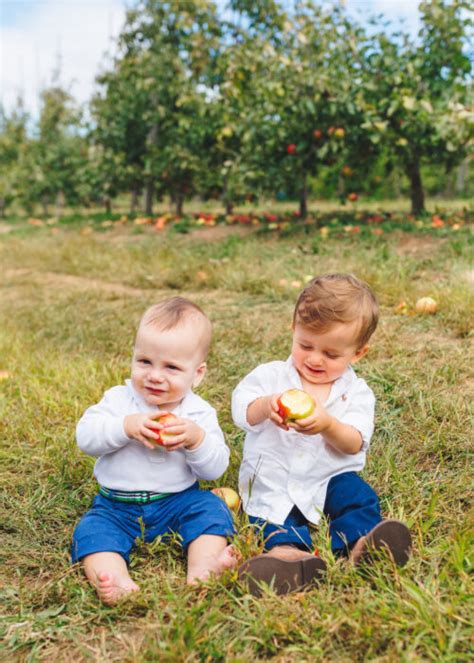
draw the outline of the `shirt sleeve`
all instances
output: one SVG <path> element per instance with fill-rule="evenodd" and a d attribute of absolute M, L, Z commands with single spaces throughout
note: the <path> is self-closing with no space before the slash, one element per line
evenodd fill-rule
<path fill-rule="evenodd" d="M 271 381 L 268 377 L 264 365 L 257 367 L 240 382 L 235 389 L 232 395 L 232 416 L 235 424 L 240 428 L 248 432 L 260 432 L 268 423 L 264 421 L 256 425 L 249 425 L 247 418 L 247 410 L 249 405 L 258 398 L 269 395 L 273 392 L 271 388 Z"/>
<path fill-rule="evenodd" d="M 210 408 L 196 419 L 196 423 L 205 431 L 205 436 L 202 442 L 196 449 L 184 449 L 187 464 L 190 468 L 197 479 L 204 480 L 215 480 L 222 476 L 228 466 L 229 462 L 230 451 L 225 442 L 223 433 L 219 425 L 216 413 L 213 408 Z"/>
<path fill-rule="evenodd" d="M 363 442 L 361 451 L 366 451 L 370 445 L 370 441 L 374 431 L 375 404 L 376 400 L 374 394 L 363 379 L 358 378 L 348 395 L 349 404 L 347 409 L 340 419 L 342 423 L 350 425 L 360 432 Z"/>
<path fill-rule="evenodd" d="M 76 433 L 77 443 L 80 449 L 90 456 L 97 457 L 116 451 L 131 441 L 124 432 L 124 420 L 127 410 L 122 391 L 124 387 L 114 387 L 106 392 L 99 403 L 88 408 L 77 424 Z"/>

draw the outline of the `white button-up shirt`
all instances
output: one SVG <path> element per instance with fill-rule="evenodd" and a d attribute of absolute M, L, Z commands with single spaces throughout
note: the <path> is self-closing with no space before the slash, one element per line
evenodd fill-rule
<path fill-rule="evenodd" d="M 290 357 L 287 361 L 275 361 L 259 366 L 240 382 L 232 395 L 232 413 L 235 424 L 246 431 L 243 459 L 239 475 L 239 490 L 245 510 L 250 515 L 262 518 L 276 524 L 282 524 L 295 504 L 309 521 L 316 524 L 320 519 L 325 500 L 328 482 L 333 476 L 349 471 L 359 471 L 364 467 L 366 454 L 373 431 L 375 399 L 374 395 L 363 379 L 357 377 L 353 369 L 349 368 L 333 384 L 328 398 L 324 406 L 329 413 L 341 422 L 352 426 L 360 432 L 363 440 L 362 450 L 355 454 L 346 454 L 338 451 L 327 442 L 321 434 L 307 435 L 292 430 L 284 431 L 268 420 L 252 427 L 247 420 L 247 408 L 257 398 L 293 388 L 303 389 L 302 383 Z"/>
<path fill-rule="evenodd" d="M 179 417 L 191 419 L 205 431 L 205 437 L 200 446 L 194 450 L 180 449 L 168 453 L 159 444 L 151 450 L 124 433 L 124 416 L 141 412 L 158 412 L 159 408 L 148 405 L 134 389 L 129 379 L 125 384 L 108 389 L 98 404 L 88 408 L 77 425 L 77 441 L 79 448 L 87 454 L 98 458 L 95 464 L 94 474 L 99 484 L 111 489 L 128 491 L 179 492 L 189 487 L 197 480 L 213 480 L 219 478 L 227 468 L 230 453 L 219 425 L 215 410 L 202 398 L 190 391 L 173 411 Z"/>

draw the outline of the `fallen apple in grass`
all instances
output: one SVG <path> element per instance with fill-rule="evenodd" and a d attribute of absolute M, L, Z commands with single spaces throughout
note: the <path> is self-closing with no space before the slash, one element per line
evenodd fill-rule
<path fill-rule="evenodd" d="M 225 502 L 229 509 L 233 511 L 237 511 L 240 507 L 240 498 L 237 492 L 231 488 L 227 487 L 219 487 L 211 490 L 211 492 L 221 498 Z"/>
<path fill-rule="evenodd" d="M 277 401 L 279 409 L 279 414 L 284 421 L 295 421 L 306 418 L 312 414 L 315 408 L 315 403 L 312 397 L 304 391 L 299 389 L 290 389 L 281 394 Z"/>
<path fill-rule="evenodd" d="M 165 442 L 171 442 L 176 435 L 175 433 L 167 433 L 165 429 L 157 429 L 153 428 L 153 431 L 159 435 L 158 439 L 150 438 L 152 442 L 163 447 Z M 172 413 L 168 413 L 163 415 L 158 418 L 159 423 L 165 425 L 165 424 L 172 425 L 178 421 L 178 417 Z"/>
<path fill-rule="evenodd" d="M 433 314 L 437 311 L 437 307 L 438 307 L 437 303 L 433 298 L 429 297 L 423 297 L 417 300 L 415 308 L 418 313 L 427 314 Z"/>

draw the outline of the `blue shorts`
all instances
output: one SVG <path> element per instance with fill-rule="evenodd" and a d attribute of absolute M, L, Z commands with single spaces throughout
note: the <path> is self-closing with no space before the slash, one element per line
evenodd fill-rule
<path fill-rule="evenodd" d="M 74 531 L 71 555 L 73 564 L 88 555 L 100 552 L 115 552 L 121 555 L 128 564 L 130 552 L 136 540 L 143 537 L 145 542 L 151 542 L 159 536 L 168 536 L 176 532 L 181 538 L 182 546 L 186 549 L 192 541 L 204 534 L 231 538 L 235 533 L 232 515 L 223 500 L 209 491 L 200 489 L 196 483 L 189 488 L 178 493 L 171 494 L 154 502 L 144 504 L 126 503 L 107 498 L 99 494 L 94 499 L 92 507 L 82 518 Z"/>
<path fill-rule="evenodd" d="M 328 485 L 324 509 L 324 514 L 328 517 L 331 540 L 331 548 L 336 556 L 347 553 L 361 536 L 365 535 L 382 520 L 379 501 L 375 491 L 355 472 L 351 471 L 339 474 L 331 478 Z M 261 532 L 265 542 L 265 551 L 280 545 L 291 545 L 310 552 L 313 548 L 309 522 L 295 505 L 282 525 L 273 524 L 257 517 L 249 516 L 250 522 Z"/>

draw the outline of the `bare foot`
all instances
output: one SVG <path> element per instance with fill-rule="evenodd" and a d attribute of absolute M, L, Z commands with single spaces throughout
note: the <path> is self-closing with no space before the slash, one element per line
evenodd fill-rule
<path fill-rule="evenodd" d="M 234 568 L 241 560 L 241 554 L 237 551 L 233 545 L 229 545 L 218 555 L 217 560 L 218 569 L 213 572 L 217 573 L 221 573 L 228 569 Z"/>
<path fill-rule="evenodd" d="M 113 605 L 130 593 L 139 591 L 139 586 L 129 578 L 123 578 L 104 571 L 103 571 L 98 574 L 96 587 L 98 595 L 102 602 L 108 605 Z"/>
<path fill-rule="evenodd" d="M 227 545 L 222 551 L 215 555 L 203 558 L 197 567 L 189 568 L 188 573 L 187 584 L 192 585 L 196 585 L 203 581 L 207 581 L 212 576 L 218 576 L 227 570 L 235 567 L 241 559 L 241 554 L 231 545 Z"/>

